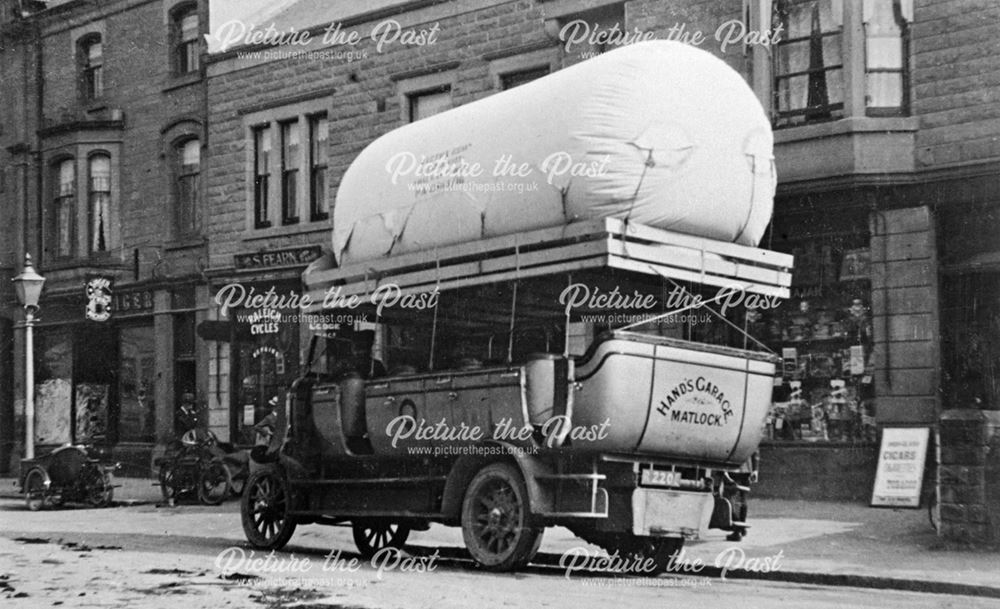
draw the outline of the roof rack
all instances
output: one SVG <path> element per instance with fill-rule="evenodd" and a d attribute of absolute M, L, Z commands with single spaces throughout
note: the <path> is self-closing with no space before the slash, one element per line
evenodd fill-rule
<path fill-rule="evenodd" d="M 750 292 L 783 298 L 790 296 L 792 255 L 672 232 L 614 218 L 604 218 L 463 243 L 354 263 L 339 267 L 313 265 L 302 275 L 305 287 L 314 304 L 310 310 L 322 310 L 324 296 L 331 287 L 338 287 L 337 298 L 367 297 L 386 284 L 395 284 L 403 294 L 445 290 L 604 267 L 664 277 L 718 287 L 738 287 Z"/>

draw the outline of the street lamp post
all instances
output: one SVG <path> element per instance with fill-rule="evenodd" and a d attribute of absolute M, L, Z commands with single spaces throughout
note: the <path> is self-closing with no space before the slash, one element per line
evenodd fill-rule
<path fill-rule="evenodd" d="M 12 280 L 14 284 L 18 300 L 25 310 L 25 415 L 25 457 L 29 459 L 34 458 L 34 366 L 33 343 L 33 328 L 41 292 L 45 282 L 44 278 L 35 271 L 30 254 L 26 254 L 22 272 Z"/>

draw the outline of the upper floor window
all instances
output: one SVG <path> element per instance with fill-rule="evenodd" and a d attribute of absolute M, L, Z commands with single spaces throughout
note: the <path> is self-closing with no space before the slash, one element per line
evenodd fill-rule
<path fill-rule="evenodd" d="M 180 236 L 188 236 L 196 234 L 199 228 L 198 219 L 199 180 L 200 172 L 200 141 L 196 139 L 187 139 L 175 147 L 175 204 L 174 215 L 175 235 Z"/>
<path fill-rule="evenodd" d="M 254 223 L 255 228 L 264 228 L 270 226 L 269 217 L 269 194 L 270 154 L 271 146 L 270 129 L 267 125 L 253 129 L 253 137 L 254 155 L 253 159 Z"/>
<path fill-rule="evenodd" d="M 252 194 L 252 208 L 248 209 L 247 226 L 256 229 L 273 229 L 278 235 L 297 232 L 297 225 L 326 219 L 329 213 L 328 188 L 329 131 L 330 127 L 327 117 L 329 98 L 319 97 L 280 107 L 264 109 L 245 116 L 247 156 L 247 192 Z"/>
<path fill-rule="evenodd" d="M 110 206 L 111 208 L 111 161 L 108 155 L 102 153 L 92 155 L 88 161 L 89 206 L 90 220 L 90 252 L 95 253 L 107 252 L 112 248 Z"/>
<path fill-rule="evenodd" d="M 328 121 L 326 115 L 310 116 L 309 145 L 310 195 L 310 220 L 319 220 L 326 219 L 329 211 L 327 185 L 328 150 Z"/>
<path fill-rule="evenodd" d="M 200 66 L 199 18 L 196 6 L 193 5 L 178 11 L 174 14 L 172 26 L 174 65 L 174 71 L 178 74 L 185 74 L 198 71 Z"/>
<path fill-rule="evenodd" d="M 777 0 L 774 5 L 776 21 L 783 27 L 784 34 L 777 45 L 774 57 L 774 94 L 777 125 L 790 125 L 819 120 L 838 118 L 843 115 L 843 64 L 841 23 L 838 0 Z"/>
<path fill-rule="evenodd" d="M 74 229 L 76 180 L 75 159 L 67 159 L 60 162 L 53 167 L 53 197 L 50 228 L 51 242 L 50 253 L 56 258 L 65 258 L 73 255 L 74 243 L 73 239 Z"/>
<path fill-rule="evenodd" d="M 869 115 L 901 115 L 908 105 L 907 86 L 908 27 L 904 17 L 900 0 L 867 0 L 864 4 L 864 19 L 866 38 L 866 106 Z"/>
<path fill-rule="evenodd" d="M 409 114 L 410 122 L 414 122 L 421 119 L 429 117 L 452 108 L 451 91 L 449 85 L 436 89 L 408 94 L 409 108 Z"/>
<path fill-rule="evenodd" d="M 549 74 L 549 66 L 543 66 L 534 68 L 507 73 L 500 75 L 500 83 L 502 90 L 507 90 L 537 79 L 545 76 Z"/>
<path fill-rule="evenodd" d="M 97 99 L 103 94 L 103 45 L 100 37 L 95 35 L 85 38 L 80 45 L 81 65 L 82 71 L 81 76 L 83 97 L 88 101 Z"/>
<path fill-rule="evenodd" d="M 299 206 L 298 187 L 299 167 L 301 162 L 300 141 L 300 128 L 297 120 L 281 123 L 281 190 L 282 224 L 292 224 L 299 221 Z"/>
<path fill-rule="evenodd" d="M 911 3 L 906 0 L 773 0 L 773 28 L 781 27 L 782 32 L 773 54 L 773 92 L 775 125 L 788 126 L 860 115 L 878 116 L 906 114 L 908 106 L 908 22 L 911 18 Z M 864 31 L 864 37 L 851 37 L 849 45 L 842 33 L 854 23 L 852 31 Z"/>

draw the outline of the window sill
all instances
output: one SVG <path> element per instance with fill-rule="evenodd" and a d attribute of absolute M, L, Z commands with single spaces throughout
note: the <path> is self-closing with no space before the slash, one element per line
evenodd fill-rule
<path fill-rule="evenodd" d="M 191 249 L 205 246 L 208 242 L 207 238 L 203 236 L 191 236 L 189 237 L 184 237 L 172 240 L 164 244 L 164 249 L 167 251 L 174 251 L 186 249 Z"/>
<path fill-rule="evenodd" d="M 919 119 L 915 117 L 854 117 L 831 121 L 792 127 L 774 129 L 774 138 L 775 144 L 787 143 L 805 140 L 813 140 L 842 135 L 858 133 L 916 132 L 919 126 Z"/>
<path fill-rule="evenodd" d="M 248 230 L 241 240 L 246 242 L 285 236 L 303 234 L 309 234 L 323 232 L 329 232 L 330 228 L 328 225 L 307 223 L 305 224 L 296 224 L 259 229 Z"/>
<path fill-rule="evenodd" d="M 119 268 L 123 265 L 121 261 L 113 258 L 109 255 L 96 255 L 84 258 L 63 259 L 44 265 L 41 269 L 47 271 L 56 271 L 76 269 L 85 267 L 90 268 Z"/>
<path fill-rule="evenodd" d="M 162 89 L 164 93 L 188 86 L 199 83 L 203 80 L 203 74 L 200 70 L 189 73 L 169 76 Z"/>

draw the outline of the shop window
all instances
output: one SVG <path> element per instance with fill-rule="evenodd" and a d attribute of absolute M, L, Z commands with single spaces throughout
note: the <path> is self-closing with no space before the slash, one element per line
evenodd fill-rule
<path fill-rule="evenodd" d="M 200 188 L 200 141 L 196 139 L 188 139 L 176 146 L 174 151 L 175 193 L 174 220 L 175 232 L 178 237 L 196 235 L 199 229 L 198 220 L 198 204 Z"/>
<path fill-rule="evenodd" d="M 137 437 L 133 434 L 121 435 L 121 427 L 112 423 L 116 415 L 120 420 L 120 408 L 115 416 L 111 411 L 112 405 L 123 406 L 112 394 L 117 385 L 116 379 L 121 367 L 117 341 L 117 334 L 113 326 L 105 323 L 89 323 L 75 326 L 73 340 L 73 403 L 75 407 L 75 441 L 80 442 L 100 442 L 106 440 L 116 441 Z"/>
<path fill-rule="evenodd" d="M 85 101 L 92 101 L 100 98 L 103 93 L 104 86 L 103 75 L 103 44 L 99 35 L 91 35 L 83 39 L 80 43 L 79 48 L 81 71 L 81 83 L 82 95 Z"/>
<path fill-rule="evenodd" d="M 450 86 L 445 86 L 440 88 L 408 94 L 409 112 L 410 123 L 429 117 L 452 108 L 451 91 Z"/>
<path fill-rule="evenodd" d="M 105 154 L 94 154 L 88 160 L 88 203 L 90 218 L 90 253 L 102 253 L 107 252 L 112 248 L 110 211 L 111 203 L 111 158 Z"/>
<path fill-rule="evenodd" d="M 175 11 L 173 17 L 171 26 L 172 30 L 173 66 L 174 72 L 179 75 L 199 71 L 200 63 L 199 19 L 196 6 L 188 5 Z"/>
<path fill-rule="evenodd" d="M 501 90 L 507 90 L 537 79 L 545 76 L 549 74 L 549 66 L 540 67 L 511 72 L 500 75 Z"/>
<path fill-rule="evenodd" d="M 295 320 L 297 311 L 288 309 L 258 308 L 234 311 L 231 318 L 242 327 L 236 329 L 237 334 L 247 334 L 253 341 L 233 343 L 233 356 L 231 372 L 237 385 L 233 396 L 231 437 L 246 445 L 254 444 L 256 439 L 253 426 L 283 403 L 285 392 L 298 373 L 299 357 L 299 327 Z M 262 293 L 273 287 L 278 294 L 293 288 L 290 284 L 263 284 L 252 286 Z"/>
<path fill-rule="evenodd" d="M 774 4 L 776 26 L 780 24 L 784 33 L 774 51 L 774 97 L 777 122 L 780 126 L 837 118 L 843 115 L 843 89 L 842 14 L 839 0 L 777 0 Z"/>
<path fill-rule="evenodd" d="M 50 230 L 51 240 L 49 251 L 54 258 L 64 258 L 71 257 L 74 253 L 74 243 L 73 239 L 74 231 L 76 180 L 75 159 L 65 159 L 54 166 L 52 179 L 53 189 L 53 199 L 51 213 L 51 226 Z"/>
<path fill-rule="evenodd" d="M 773 310 L 747 310 L 742 322 L 751 334 L 765 342 L 782 360 L 780 368 L 781 383 L 775 386 L 774 401 L 767 422 L 767 437 L 774 440 L 835 441 L 873 441 L 875 437 L 873 335 L 869 262 L 869 242 L 866 232 L 860 231 L 814 235 L 810 238 L 787 241 L 774 247 L 795 254 L 796 268 L 793 277 L 792 298 Z"/>
<path fill-rule="evenodd" d="M 253 180 L 254 222 L 255 228 L 264 228 L 270 226 L 269 217 L 269 195 L 270 151 L 271 147 L 270 130 L 268 126 L 255 128 L 253 132 L 254 156 Z"/>
<path fill-rule="evenodd" d="M 35 373 L 35 441 L 39 444 L 64 444 L 74 441 L 72 413 L 70 406 L 72 402 L 73 372 L 73 345 L 71 333 L 66 328 L 51 327 L 37 329 L 34 337 Z M 77 441 L 83 441 L 78 435 Z"/>
<path fill-rule="evenodd" d="M 309 160 L 310 182 L 310 219 L 314 221 L 326 219 L 329 213 L 327 180 L 328 158 L 328 121 L 326 115 L 310 116 L 309 125 Z"/>
<path fill-rule="evenodd" d="M 119 345 L 118 400 L 119 404 L 118 419 L 118 440 L 124 442 L 150 442 L 154 440 L 155 420 L 155 380 L 156 376 L 155 335 L 153 325 L 123 326 L 119 332 Z"/>
<path fill-rule="evenodd" d="M 996 273 L 970 273 L 944 276 L 942 287 L 942 341 L 944 398 L 948 408 L 963 408 L 1000 410 L 1000 316 L 997 306 L 1000 301 L 1000 276 Z"/>
<path fill-rule="evenodd" d="M 289 121 L 280 124 L 281 144 L 281 192 L 282 224 L 293 224 L 299 222 L 299 208 L 298 185 L 299 167 L 301 162 L 300 153 L 300 134 L 298 121 Z"/>

